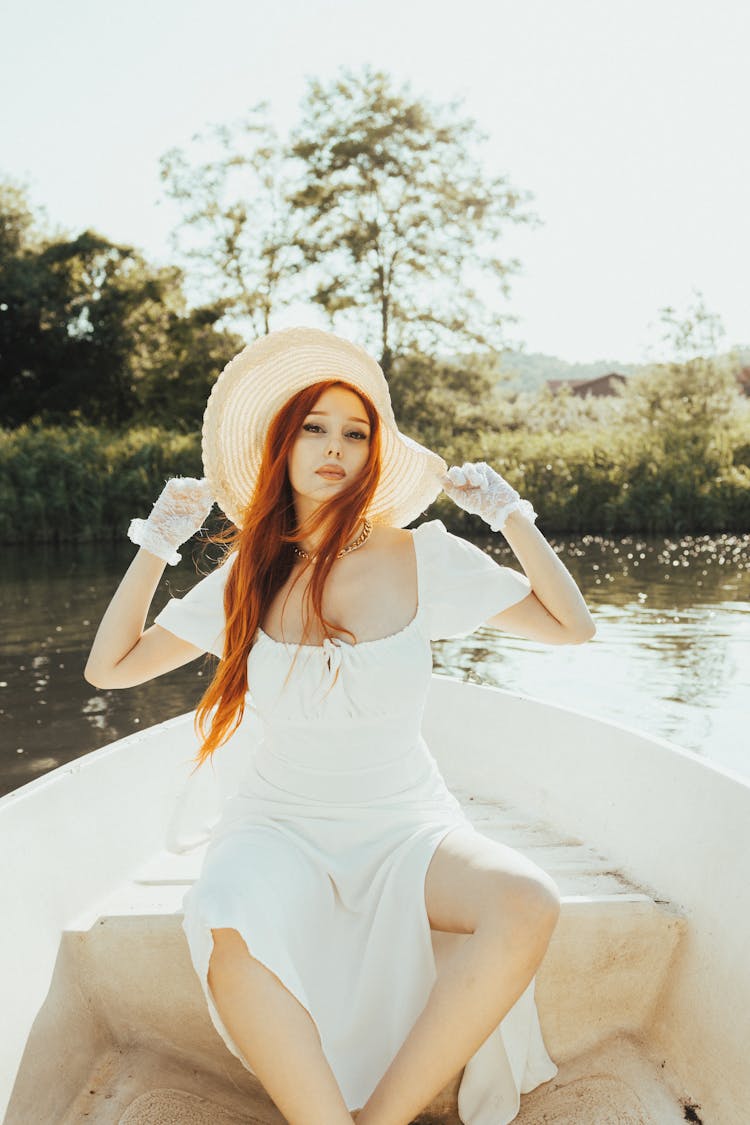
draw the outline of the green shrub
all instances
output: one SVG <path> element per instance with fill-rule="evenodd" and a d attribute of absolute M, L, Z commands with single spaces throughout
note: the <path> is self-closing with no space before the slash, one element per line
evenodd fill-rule
<path fill-rule="evenodd" d="M 575 432 L 547 433 L 514 431 L 495 435 L 475 454 L 463 447 L 453 463 L 460 464 L 465 460 L 486 460 L 536 508 L 539 528 L 545 533 L 658 534 L 708 533 L 718 531 L 746 531 L 750 526 L 750 466 L 733 463 L 737 450 L 722 440 L 710 441 L 703 435 L 702 455 L 696 454 L 687 437 L 681 448 L 676 442 L 667 454 L 657 434 L 647 428 L 615 426 Z M 447 496 L 441 495 L 430 510 L 452 530 L 464 534 L 480 534 L 487 529 L 482 521 L 459 510 Z"/>
<path fill-rule="evenodd" d="M 11 431 L 0 431 L 0 524 L 5 542 L 56 542 L 116 538 L 125 534 L 130 519 L 137 515 L 146 516 L 169 476 L 202 475 L 199 434 L 181 435 L 151 427 L 116 434 L 79 423 L 73 427 L 46 426 L 30 423 Z"/>
<path fill-rule="evenodd" d="M 485 459 L 536 507 L 539 528 L 546 534 L 670 534 L 746 531 L 750 526 L 750 467 L 746 462 L 746 433 L 716 435 L 686 431 L 684 442 L 663 442 L 656 428 L 611 425 L 558 433 L 488 430 L 456 434 L 432 445 L 452 463 Z M 0 527 L 5 542 L 47 542 L 122 539 L 133 516 L 146 517 L 169 476 L 203 476 L 199 432 L 184 434 L 152 426 L 116 433 L 78 423 L 72 427 L 43 426 L 37 422 L 0 432 Z M 429 515 L 442 519 L 452 531 L 470 536 L 486 533 L 483 521 L 462 511 L 443 493 L 430 508 Z"/>

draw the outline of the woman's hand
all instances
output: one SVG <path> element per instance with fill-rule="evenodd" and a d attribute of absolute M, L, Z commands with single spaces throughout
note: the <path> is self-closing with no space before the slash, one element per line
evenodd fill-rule
<path fill-rule="evenodd" d="M 536 522 L 537 514 L 529 501 L 521 499 L 519 493 L 498 473 L 485 462 L 471 463 L 466 462 L 461 467 L 453 466 L 441 479 L 445 492 L 460 507 L 472 514 L 477 514 L 490 525 L 492 532 L 501 530 L 509 513 L 517 509 L 532 522 Z"/>
<path fill-rule="evenodd" d="M 206 478 L 177 477 L 169 479 L 153 507 L 148 519 L 132 519 L 127 534 L 130 540 L 171 565 L 176 565 L 182 557 L 175 548 L 190 539 L 202 526 L 215 502 Z"/>

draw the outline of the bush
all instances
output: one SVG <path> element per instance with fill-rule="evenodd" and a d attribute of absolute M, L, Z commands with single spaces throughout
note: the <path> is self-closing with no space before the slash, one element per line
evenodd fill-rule
<path fill-rule="evenodd" d="M 37 542 L 84 541 L 122 537 L 133 515 L 146 516 L 168 477 L 179 475 L 201 476 L 200 434 L 182 435 L 152 427 L 116 434 L 79 423 L 73 427 L 47 426 L 31 422 L 12 431 L 0 430 L 0 525 L 5 542 Z"/>
<path fill-rule="evenodd" d="M 744 461 L 745 432 L 728 441 L 724 432 L 715 442 L 703 440 L 704 458 L 695 458 L 688 439 L 682 448 L 671 442 L 667 451 L 651 429 L 620 425 L 557 433 L 488 430 L 458 431 L 443 444 L 419 435 L 452 463 L 475 460 L 489 461 L 536 508 L 539 528 L 546 534 L 671 534 L 746 531 L 750 524 L 750 467 Z M 153 426 L 117 433 L 79 424 L 69 428 L 29 423 L 14 431 L 0 430 L 0 521 L 4 542 L 48 542 L 122 539 L 133 516 L 146 517 L 169 476 L 203 476 L 199 432 L 183 434 Z M 470 537 L 485 534 L 486 525 L 441 494 L 429 511 L 453 531 Z"/>
<path fill-rule="evenodd" d="M 750 524 L 750 467 L 732 463 L 736 450 L 717 441 L 702 461 L 690 457 L 690 445 L 666 453 L 649 429 L 619 426 L 578 432 L 494 434 L 478 455 L 469 448 L 461 449 L 456 461 L 485 459 L 531 502 L 538 514 L 538 525 L 544 533 L 593 534 L 671 534 L 746 531 Z M 432 509 L 453 531 L 469 535 L 484 533 L 487 525 L 457 508 L 446 495 L 440 496 Z"/>

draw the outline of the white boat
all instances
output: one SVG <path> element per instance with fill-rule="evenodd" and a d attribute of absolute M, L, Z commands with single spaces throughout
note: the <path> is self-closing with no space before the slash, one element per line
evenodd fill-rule
<path fill-rule="evenodd" d="M 536 997 L 544 1039 L 560 1070 L 555 1078 L 523 1097 L 517 1125 L 661 1125 L 689 1121 L 712 1125 L 745 1125 L 750 1119 L 750 877 L 750 783 L 663 740 L 588 715 L 503 691 L 434 675 L 423 730 L 444 778 L 480 831 L 526 853 L 554 876 L 564 897 L 560 921 L 537 977 Z M 231 1125 L 284 1122 L 256 1079 L 229 1053 L 210 1020 L 181 927 L 181 900 L 200 869 L 208 826 L 236 785 L 253 744 L 255 724 L 247 724 L 186 786 L 196 746 L 190 713 L 120 740 L 29 783 L 0 801 L 0 845 L 4 868 L 4 924 L 0 932 L 3 1025 L 0 1094 L 5 1125 Z M 457 1122 L 458 1075 L 430 1106 L 431 1120 Z M 434 932 L 436 964 L 446 935 Z"/>

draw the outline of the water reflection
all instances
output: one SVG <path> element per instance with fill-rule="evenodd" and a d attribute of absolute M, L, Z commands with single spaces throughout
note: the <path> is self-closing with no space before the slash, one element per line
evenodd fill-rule
<path fill-rule="evenodd" d="M 670 539 L 633 536 L 617 539 L 594 536 L 552 543 L 584 593 L 597 625 L 597 637 L 582 646 L 546 646 L 483 628 L 468 637 L 435 644 L 435 670 L 554 702 L 658 734 L 750 775 L 749 707 L 750 693 L 750 536 L 721 535 Z M 4 549 L 1 600 L 5 639 L 0 660 L 0 793 L 5 793 L 52 768 L 136 730 L 193 709 L 216 662 L 210 656 L 149 683 L 123 691 L 97 691 L 83 679 L 83 670 L 96 627 L 135 550 L 129 543 Z M 171 594 L 179 597 L 197 580 L 193 561 L 185 557 L 178 567 L 168 568 L 156 593 L 149 623 Z M 495 542 L 488 546 L 497 561 L 520 569 L 510 549 Z"/>
<path fill-rule="evenodd" d="M 750 774 L 750 536 L 722 535 L 664 539 L 584 537 L 575 542 L 554 545 L 585 595 L 597 625 L 597 637 L 583 646 L 544 646 L 489 630 L 436 646 L 436 667 L 441 671 L 553 702 L 657 734 L 745 774 Z M 499 562 L 517 566 L 509 549 L 492 551 Z"/>

